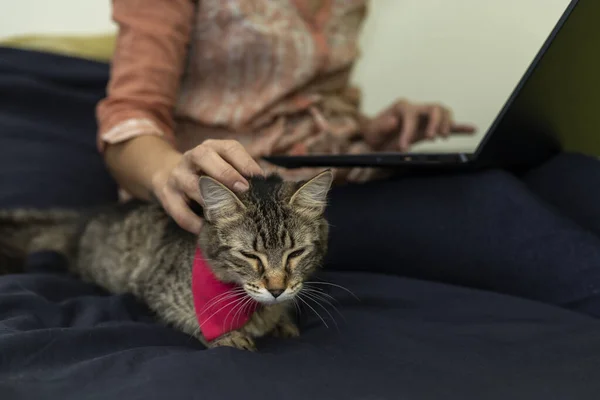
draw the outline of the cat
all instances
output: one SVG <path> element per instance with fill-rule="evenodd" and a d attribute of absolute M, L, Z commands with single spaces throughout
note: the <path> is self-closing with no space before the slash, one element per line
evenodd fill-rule
<path fill-rule="evenodd" d="M 70 271 L 87 281 L 92 282 L 113 293 L 131 293 L 144 302 L 164 322 L 198 339 L 210 348 L 225 346 L 252 351 L 256 350 L 255 340 L 268 334 L 284 337 L 295 337 L 300 334 L 292 315 L 295 296 L 302 290 L 303 284 L 322 264 L 327 251 L 328 225 L 324 215 L 328 192 L 332 184 L 333 174 L 328 170 L 305 182 L 285 182 L 277 175 L 249 178 L 250 188 L 245 194 L 237 195 L 212 178 L 204 176 L 198 180 L 203 200 L 204 225 L 198 237 L 178 227 L 158 204 L 133 203 L 117 206 L 84 218 L 74 212 L 8 211 L 0 213 L 0 262 L 8 269 L 23 261 L 26 253 L 46 249 L 60 252 L 67 258 Z M 257 305 L 244 325 L 207 341 L 201 328 L 192 290 L 192 268 L 198 254 L 202 255 L 217 281 L 233 285 L 238 289 L 232 289 L 247 303 L 252 299 Z M 231 299 L 231 293 L 221 297 Z M 220 303 L 216 297 L 212 304 Z"/>

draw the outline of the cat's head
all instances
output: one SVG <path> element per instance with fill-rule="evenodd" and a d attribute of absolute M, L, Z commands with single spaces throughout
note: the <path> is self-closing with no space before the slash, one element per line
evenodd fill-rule
<path fill-rule="evenodd" d="M 333 179 L 331 171 L 326 171 L 305 182 L 287 182 L 275 175 L 264 178 L 251 178 L 249 191 L 239 196 L 208 176 L 200 179 L 201 193 L 205 202 L 204 209 L 205 225 L 200 236 L 200 245 L 215 275 L 222 281 L 238 283 L 254 299 L 264 304 L 272 304 L 291 300 L 302 289 L 304 281 L 322 264 L 327 248 L 328 225 L 323 215 L 329 190 Z"/>

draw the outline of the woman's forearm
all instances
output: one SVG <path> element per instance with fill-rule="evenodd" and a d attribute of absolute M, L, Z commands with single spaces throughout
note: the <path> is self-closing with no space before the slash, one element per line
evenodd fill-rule
<path fill-rule="evenodd" d="M 174 141 L 174 110 L 187 57 L 188 47 L 195 13 L 196 1 L 188 0 L 144 0 L 142 9 L 140 0 L 113 0 L 113 17 L 119 28 L 114 55 L 111 61 L 111 77 L 107 90 L 107 97 L 100 102 L 97 108 L 99 144 L 111 173 L 121 186 L 134 196 L 143 199 L 152 199 L 153 179 L 163 171 L 171 171 L 182 155 L 174 149 L 165 138 Z M 158 134 L 163 136 L 150 136 Z"/>
<path fill-rule="evenodd" d="M 108 146 L 105 151 L 105 160 L 110 171 L 121 187 L 137 198 L 150 201 L 153 197 L 153 182 L 163 174 L 168 174 L 181 159 L 182 154 L 175 149 L 165 140 L 157 136 L 145 135 L 137 137 L 125 142 Z"/>

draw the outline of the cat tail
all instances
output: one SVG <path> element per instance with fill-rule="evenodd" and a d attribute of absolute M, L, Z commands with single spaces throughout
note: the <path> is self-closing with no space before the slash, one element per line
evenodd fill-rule
<path fill-rule="evenodd" d="M 52 251 L 60 253 L 70 259 L 72 255 L 72 251 L 75 237 L 78 228 L 79 214 L 73 211 L 54 210 L 12 209 L 10 210 L 0 210 L 0 274 L 17 273 L 22 271 L 25 260 L 28 254 L 38 251 Z"/>

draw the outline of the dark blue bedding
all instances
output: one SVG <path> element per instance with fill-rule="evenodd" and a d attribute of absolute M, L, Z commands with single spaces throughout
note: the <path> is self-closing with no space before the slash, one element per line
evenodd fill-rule
<path fill-rule="evenodd" d="M 378 206 L 376 200 L 360 199 L 350 223 L 361 224 L 353 230 L 345 226 L 340 214 L 349 212 L 335 202 L 344 192 L 333 193 L 331 216 L 334 221 L 331 259 L 321 279 L 350 288 L 360 300 L 335 286 L 328 292 L 338 300 L 339 311 L 318 309 L 329 328 L 308 308 L 300 316 L 303 337 L 295 340 L 265 339 L 258 354 L 228 349 L 205 350 L 197 341 L 156 322 L 145 307 L 129 295 L 111 295 L 64 273 L 63 259 L 49 252 L 30 256 L 24 274 L 0 276 L 0 399 L 189 399 L 421 399 L 599 399 L 600 387 L 600 321 L 587 315 L 596 312 L 597 277 L 600 269 L 600 203 L 589 200 L 588 194 L 595 161 L 567 154 L 532 172 L 515 186 L 506 174 L 492 171 L 477 177 L 456 177 L 457 181 L 411 181 L 400 183 L 406 192 L 398 207 L 405 229 L 393 246 L 374 249 L 382 234 L 368 224 L 368 210 Z M 102 97 L 108 73 L 108 66 L 78 59 L 26 51 L 0 49 L 0 207 L 84 206 L 115 201 L 116 189 L 95 149 L 94 103 Z M 468 195 L 471 179 L 487 182 L 487 191 L 476 191 L 473 204 L 462 204 L 461 211 L 439 211 Z M 576 278 L 560 276 L 559 266 L 582 273 Z M 515 212 L 523 226 L 506 221 Z M 572 172 L 585 165 L 587 178 Z M 511 294 L 499 294 L 464 286 L 469 285 Z M 369 262 L 377 253 L 389 262 Z M 440 208 L 425 205 L 437 196 Z M 543 299 L 545 293 L 571 294 Z M 483 211 L 495 216 L 486 220 Z"/>

